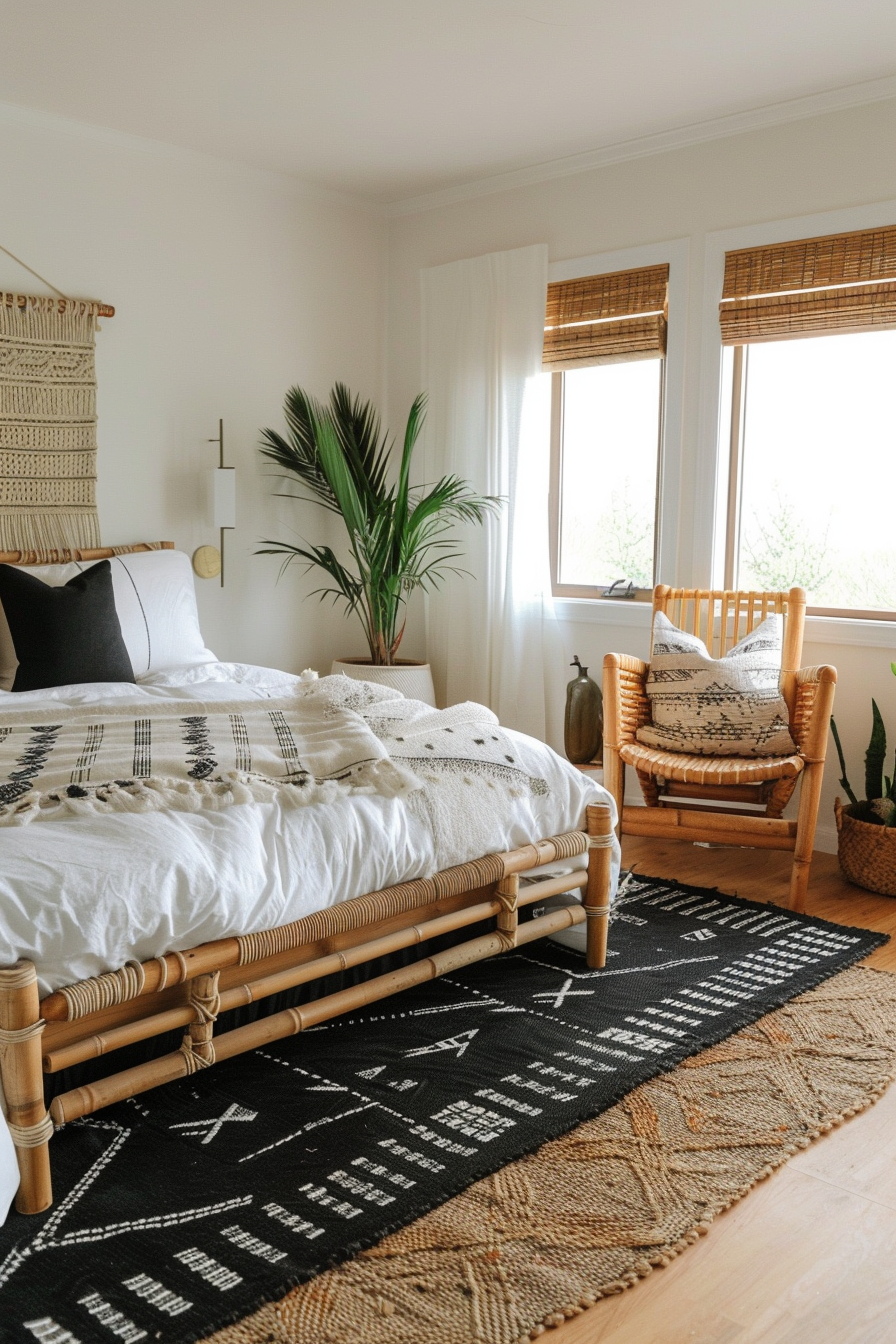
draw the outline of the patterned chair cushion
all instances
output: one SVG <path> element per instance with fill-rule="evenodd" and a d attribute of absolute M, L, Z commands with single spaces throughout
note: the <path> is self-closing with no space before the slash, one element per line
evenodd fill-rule
<path fill-rule="evenodd" d="M 718 660 L 711 658 L 702 640 L 675 627 L 662 612 L 655 614 L 652 654 L 646 688 L 651 706 L 652 722 L 636 731 L 637 740 L 653 748 L 701 755 L 768 756 L 789 755 L 797 750 L 790 733 L 787 706 L 779 691 L 783 629 L 782 617 L 776 614 L 769 617 Z"/>

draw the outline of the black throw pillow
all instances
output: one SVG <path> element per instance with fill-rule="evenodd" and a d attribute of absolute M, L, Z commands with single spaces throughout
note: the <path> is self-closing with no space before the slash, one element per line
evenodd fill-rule
<path fill-rule="evenodd" d="M 135 678 L 115 607 L 110 562 L 105 559 L 72 578 L 65 586 L 53 587 L 13 566 L 0 563 L 0 597 L 19 664 L 11 690 L 18 692 L 93 681 L 135 682 Z"/>

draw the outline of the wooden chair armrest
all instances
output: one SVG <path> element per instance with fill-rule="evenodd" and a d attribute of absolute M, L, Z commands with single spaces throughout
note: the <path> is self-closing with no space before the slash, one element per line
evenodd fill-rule
<path fill-rule="evenodd" d="M 651 721 L 650 705 L 646 692 L 646 680 L 650 665 L 639 658 L 629 655 L 610 653 L 604 657 L 603 693 L 604 697 L 604 744 L 614 750 L 623 743 L 633 741 L 638 728 Z"/>
<path fill-rule="evenodd" d="M 644 679 L 649 671 L 649 663 L 632 655 L 609 653 L 604 656 L 604 668 L 614 667 Z"/>
<path fill-rule="evenodd" d="M 791 725 L 791 732 L 803 756 L 810 761 L 823 761 L 825 757 L 828 731 L 837 676 L 836 669 L 829 664 L 800 669 L 796 675 L 796 695 Z"/>
<path fill-rule="evenodd" d="M 837 669 L 830 665 L 819 665 L 800 669 L 796 672 L 796 681 L 798 686 L 805 684 L 818 684 L 825 682 L 836 684 L 837 678 Z"/>

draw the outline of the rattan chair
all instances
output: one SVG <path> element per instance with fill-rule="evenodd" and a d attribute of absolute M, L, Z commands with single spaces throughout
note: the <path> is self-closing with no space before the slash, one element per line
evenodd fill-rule
<path fill-rule="evenodd" d="M 653 612 L 662 611 L 673 623 L 703 639 L 713 657 L 720 657 L 767 616 L 778 611 L 785 617 L 781 689 L 789 710 L 790 730 L 799 752 L 790 756 L 752 757 L 689 755 L 652 748 L 636 741 L 637 729 L 650 721 L 650 707 L 646 691 L 648 664 L 633 656 L 609 653 L 604 660 L 604 782 L 616 800 L 621 834 L 789 850 L 794 854 L 789 893 L 790 908 L 800 911 L 804 909 L 820 796 L 828 730 L 836 681 L 836 669 L 828 665 L 800 669 L 806 598 L 800 587 L 786 592 L 744 592 L 673 589 L 662 584 L 654 590 Z M 635 768 L 647 807 L 624 806 L 625 765 Z M 801 784 L 797 820 L 785 820 L 781 815 L 799 780 Z"/>

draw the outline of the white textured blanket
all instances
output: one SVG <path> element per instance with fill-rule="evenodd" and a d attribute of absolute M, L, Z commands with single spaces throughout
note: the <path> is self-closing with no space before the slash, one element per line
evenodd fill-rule
<path fill-rule="evenodd" d="M 234 803 L 270 800 L 276 792 L 287 807 L 330 802 L 346 791 L 398 796 L 420 785 L 410 768 L 391 762 L 385 747 L 361 716 L 322 693 L 308 695 L 302 688 L 297 694 L 258 703 L 177 701 L 142 706 L 135 715 L 134 705 L 109 703 L 100 710 L 65 708 L 51 718 L 26 705 L 0 711 L 0 825 L 20 824 L 62 813 L 218 810 Z"/>
<path fill-rule="evenodd" d="M 495 849 L 495 817 L 516 804 L 552 807 L 552 785 L 541 770 L 534 774 L 530 752 L 522 751 L 519 735 L 510 736 L 487 707 L 468 701 L 440 711 L 384 686 L 332 676 L 315 684 L 311 693 L 325 699 L 329 705 L 352 709 L 362 716 L 396 765 L 412 770 L 423 786 L 407 798 L 408 807 L 432 833 L 438 868 L 450 865 L 458 853 L 483 854 Z"/>

